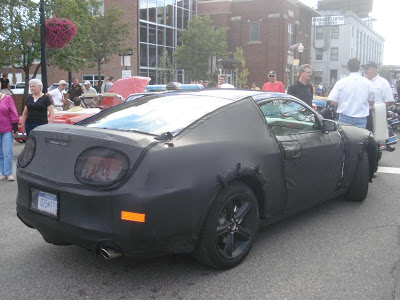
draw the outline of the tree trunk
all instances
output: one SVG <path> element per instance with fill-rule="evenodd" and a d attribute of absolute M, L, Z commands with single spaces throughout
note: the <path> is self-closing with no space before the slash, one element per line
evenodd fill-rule
<path fill-rule="evenodd" d="M 26 69 L 24 69 L 25 77 L 25 84 L 23 97 L 22 102 L 21 112 L 23 112 L 26 102 L 28 96 L 29 84 L 29 79 L 30 81 L 29 74 L 29 67 L 26 71 Z"/>
<path fill-rule="evenodd" d="M 72 81 L 72 71 L 68 71 L 68 79 L 69 87 L 71 87 Z"/>
<path fill-rule="evenodd" d="M 98 71 L 98 93 L 101 93 L 102 82 L 101 75 L 101 62 L 99 62 L 97 63 Z"/>

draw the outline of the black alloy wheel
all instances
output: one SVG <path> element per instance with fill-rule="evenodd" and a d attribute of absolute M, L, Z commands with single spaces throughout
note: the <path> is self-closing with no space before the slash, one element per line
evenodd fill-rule
<path fill-rule="evenodd" d="M 237 265 L 246 257 L 253 245 L 258 228 L 259 215 L 257 202 L 253 192 L 249 187 L 239 182 L 235 182 L 223 190 L 212 207 L 200 236 L 200 242 L 195 255 L 200 261 L 212 267 L 225 269 L 233 267 Z"/>

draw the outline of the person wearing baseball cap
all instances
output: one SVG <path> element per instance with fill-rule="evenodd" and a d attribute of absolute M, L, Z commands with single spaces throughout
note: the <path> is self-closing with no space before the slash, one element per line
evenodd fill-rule
<path fill-rule="evenodd" d="M 282 82 L 276 80 L 276 72 L 274 71 L 270 71 L 268 74 L 269 82 L 265 83 L 262 88 L 262 91 L 274 92 L 278 92 L 285 93 L 285 90 L 283 85 Z"/>
<path fill-rule="evenodd" d="M 58 88 L 52 90 L 47 93 L 50 97 L 53 103 L 55 112 L 56 111 L 63 111 L 65 107 L 67 110 L 69 106 L 68 100 L 64 98 L 64 91 L 67 85 L 66 81 L 64 80 L 60 80 L 58 86 Z"/>
<path fill-rule="evenodd" d="M 83 82 L 84 88 L 84 94 L 80 97 L 83 97 L 83 102 L 86 107 L 92 107 L 97 105 L 98 103 L 98 98 L 96 97 L 92 97 L 88 94 L 97 94 L 97 91 L 91 86 L 91 82 L 88 80 L 87 80 Z M 75 98 L 73 101 L 74 101 L 75 104 Z"/>
<path fill-rule="evenodd" d="M 91 82 L 87 80 L 85 81 L 84 82 L 84 93 L 92 93 L 97 94 L 97 91 L 91 86 Z"/>
<path fill-rule="evenodd" d="M 374 62 L 370 61 L 363 65 L 361 67 L 364 73 L 364 76 L 371 81 L 374 90 L 375 96 L 375 103 L 384 103 L 387 107 L 394 104 L 394 100 L 392 91 L 389 83 L 386 79 L 381 77 L 378 73 L 378 65 Z"/>
<path fill-rule="evenodd" d="M 111 87 L 113 84 L 115 80 L 113 76 L 110 76 L 108 79 L 108 80 L 105 84 L 104 92 L 108 92 Z"/>
<path fill-rule="evenodd" d="M 392 91 L 389 82 L 378 74 L 378 66 L 373 60 L 361 65 L 365 77 L 370 80 L 375 94 L 375 103 L 385 103 L 386 107 L 393 105 L 395 103 L 394 100 Z M 371 112 L 367 119 L 367 129 L 373 132 L 372 117 Z"/>
<path fill-rule="evenodd" d="M 378 74 L 378 66 L 374 61 L 370 61 L 361 66 L 365 77 L 371 81 L 372 86 L 375 96 L 375 103 L 384 103 L 387 107 L 392 105 L 395 103 L 392 91 L 389 82 Z M 370 114 L 367 118 L 367 122 L 366 129 L 373 131 L 374 129 L 373 124 L 373 120 L 372 115 L 370 110 Z M 373 177 L 376 177 L 377 165 L 373 173 Z M 382 122 L 382 123 L 386 123 L 386 117 Z"/>

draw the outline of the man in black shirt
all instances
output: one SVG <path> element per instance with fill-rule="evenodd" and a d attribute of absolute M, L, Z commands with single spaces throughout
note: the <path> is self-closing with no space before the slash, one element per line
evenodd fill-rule
<path fill-rule="evenodd" d="M 287 93 L 296 97 L 303 101 L 311 107 L 312 107 L 313 93 L 313 89 L 312 85 L 308 83 L 312 74 L 312 69 L 310 65 L 306 64 L 300 66 L 299 73 L 300 75 L 298 80 L 292 85 L 288 88 L 288 92 Z"/>
<path fill-rule="evenodd" d="M 79 83 L 78 79 L 77 78 L 73 78 L 73 80 L 72 84 L 69 89 L 67 94 L 67 98 L 73 101 L 74 98 L 77 97 L 81 96 L 84 92 L 83 88 Z"/>

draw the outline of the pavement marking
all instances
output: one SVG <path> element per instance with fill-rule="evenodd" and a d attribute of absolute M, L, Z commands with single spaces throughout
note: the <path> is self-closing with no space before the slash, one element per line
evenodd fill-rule
<path fill-rule="evenodd" d="M 385 173 L 396 174 L 400 174 L 400 168 L 386 167 L 379 167 L 377 171 L 379 173 Z"/>

